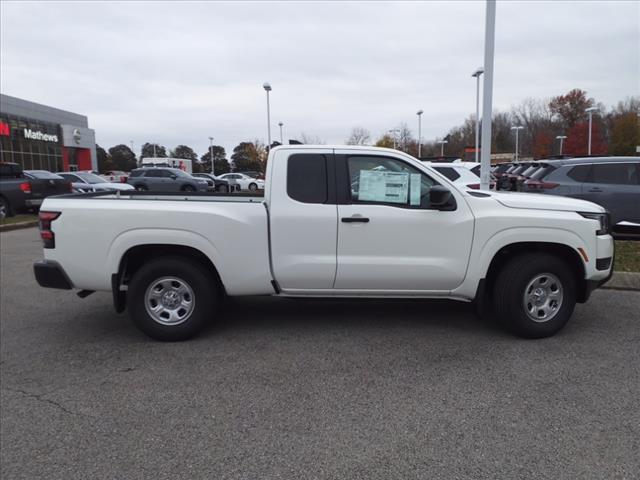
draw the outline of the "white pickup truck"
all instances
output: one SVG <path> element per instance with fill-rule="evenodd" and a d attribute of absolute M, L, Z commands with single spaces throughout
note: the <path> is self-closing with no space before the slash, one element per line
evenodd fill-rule
<path fill-rule="evenodd" d="M 112 292 L 117 313 L 127 309 L 135 324 L 148 335 L 159 340 L 184 340 L 198 333 L 212 319 L 223 296 L 273 295 L 288 297 L 444 298 L 476 303 L 478 312 L 498 319 L 519 336 L 538 338 L 552 335 L 566 324 L 577 302 L 586 302 L 592 290 L 611 276 L 614 245 L 609 232 L 608 213 L 599 205 L 575 199 L 542 195 L 477 191 L 458 186 L 415 158 L 395 150 L 367 147 L 294 146 L 275 147 L 269 154 L 264 197 L 243 197 L 238 195 L 131 192 L 65 195 L 45 200 L 39 213 L 45 260 L 34 264 L 36 280 L 44 287 L 80 290 L 81 297 L 98 290 Z"/>

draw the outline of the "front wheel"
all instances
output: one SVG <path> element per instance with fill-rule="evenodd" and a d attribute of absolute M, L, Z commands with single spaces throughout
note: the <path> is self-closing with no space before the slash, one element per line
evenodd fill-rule
<path fill-rule="evenodd" d="M 202 331 L 213 315 L 217 300 L 217 285 L 210 274 L 196 262 L 184 257 L 173 256 L 154 259 L 142 266 L 134 275 L 130 283 L 127 296 L 127 306 L 130 317 L 139 329 L 152 338 L 163 341 L 179 341 L 189 339 Z"/>
<path fill-rule="evenodd" d="M 258 188 L 256 183 L 251 183 L 248 188 L 249 188 L 249 190 L 253 192 L 257 190 Z"/>
<path fill-rule="evenodd" d="M 195 192 L 196 190 L 193 186 L 189 185 L 185 185 L 182 190 L 185 192 Z"/>
<path fill-rule="evenodd" d="M 507 263 L 499 273 L 493 288 L 493 305 L 497 318 L 508 328 L 516 334 L 525 338 L 542 338 L 551 336 L 563 328 L 571 316 L 576 302 L 576 277 L 564 260 L 554 255 L 543 253 L 532 253 L 519 256 Z"/>

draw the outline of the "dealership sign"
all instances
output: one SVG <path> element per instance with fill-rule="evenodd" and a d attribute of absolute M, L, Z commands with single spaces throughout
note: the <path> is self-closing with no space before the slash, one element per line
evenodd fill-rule
<path fill-rule="evenodd" d="M 28 138 L 28 139 L 45 141 L 50 142 L 58 142 L 58 136 L 54 134 L 47 134 L 40 131 L 35 131 L 30 129 L 24 128 L 24 138 Z"/>
<path fill-rule="evenodd" d="M 10 136 L 10 128 L 9 124 L 4 122 L 0 121 L 0 136 Z"/>

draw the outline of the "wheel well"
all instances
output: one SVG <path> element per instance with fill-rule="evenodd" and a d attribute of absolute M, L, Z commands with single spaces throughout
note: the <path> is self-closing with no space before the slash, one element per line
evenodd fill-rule
<path fill-rule="evenodd" d="M 491 295 L 493 285 L 498 274 L 504 265 L 516 256 L 527 253 L 543 252 L 554 255 L 566 263 L 572 271 L 577 281 L 578 288 L 577 297 L 578 302 L 582 302 L 586 301 L 586 294 L 585 267 L 578 251 L 565 244 L 542 242 L 519 242 L 502 247 L 494 256 L 485 277 L 486 294 Z"/>
<path fill-rule="evenodd" d="M 119 288 L 121 284 L 127 284 L 133 275 L 149 260 L 164 256 L 180 256 L 194 260 L 209 271 L 223 293 L 225 293 L 224 285 L 216 268 L 209 258 L 199 250 L 191 247 L 179 245 L 153 244 L 134 246 L 125 252 L 120 261 L 118 272 L 113 282 L 113 288 Z"/>

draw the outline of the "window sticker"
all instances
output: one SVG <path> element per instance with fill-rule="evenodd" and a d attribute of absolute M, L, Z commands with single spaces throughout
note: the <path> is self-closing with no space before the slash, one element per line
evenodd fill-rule
<path fill-rule="evenodd" d="M 409 190 L 409 174 L 383 171 L 361 170 L 359 177 L 359 187 L 358 200 L 363 201 L 371 201 L 389 203 L 407 203 Z"/>
<path fill-rule="evenodd" d="M 415 206 L 419 206 L 421 203 L 421 175 L 413 172 L 410 176 L 410 205 Z"/>

